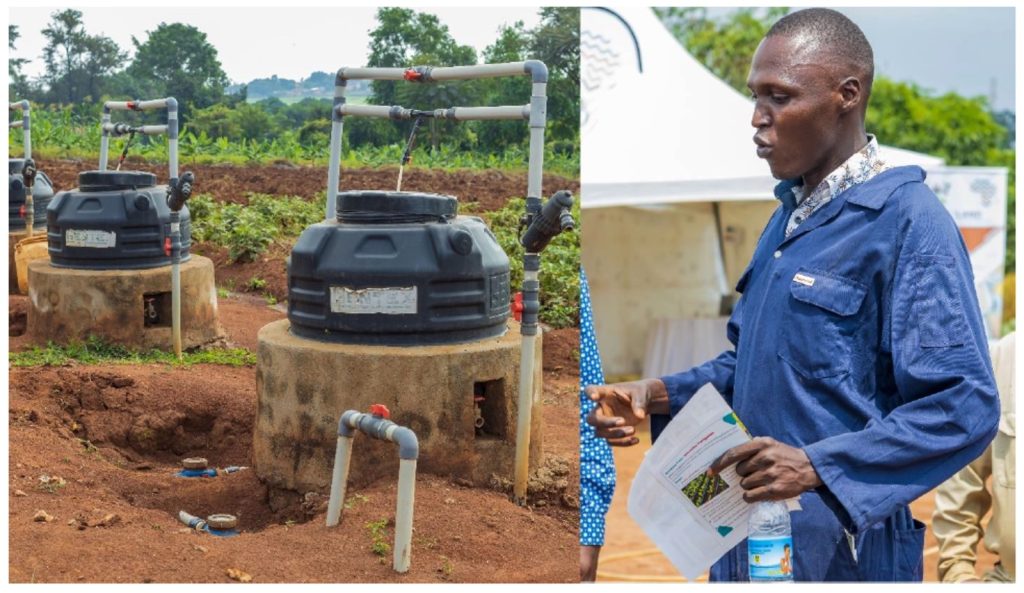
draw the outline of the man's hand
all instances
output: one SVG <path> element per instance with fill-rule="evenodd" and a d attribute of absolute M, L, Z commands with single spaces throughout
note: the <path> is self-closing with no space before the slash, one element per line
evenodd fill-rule
<path fill-rule="evenodd" d="M 737 473 L 742 479 L 740 484 L 744 491 L 743 499 L 748 503 L 766 500 L 783 500 L 797 496 L 822 484 L 821 480 L 803 449 L 790 446 L 768 437 L 757 437 L 751 441 L 730 449 L 711 464 L 710 470 L 716 473 L 735 463 Z"/>
<path fill-rule="evenodd" d="M 590 545 L 588 546 L 580 546 L 580 582 L 594 582 L 596 579 L 599 555 L 601 550 L 601 546 L 596 546 Z"/>
<path fill-rule="evenodd" d="M 585 392 L 590 399 L 598 404 L 587 417 L 587 422 L 595 427 L 596 436 L 606 439 L 611 446 L 629 446 L 637 444 L 639 440 L 635 435 L 635 427 L 650 413 L 669 414 L 668 395 L 663 382 L 657 378 L 637 381 L 586 387 Z"/>

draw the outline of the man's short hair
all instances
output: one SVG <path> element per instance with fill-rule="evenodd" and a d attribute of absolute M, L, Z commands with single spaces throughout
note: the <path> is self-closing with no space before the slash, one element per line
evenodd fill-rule
<path fill-rule="evenodd" d="M 874 71 L 873 52 L 870 44 L 861 29 L 850 19 L 838 11 L 822 8 L 812 8 L 791 13 L 777 21 L 770 29 L 765 37 L 782 36 L 807 36 L 815 40 L 824 49 L 829 51 L 842 62 L 859 70 L 863 78 L 864 90 L 870 94 Z"/>

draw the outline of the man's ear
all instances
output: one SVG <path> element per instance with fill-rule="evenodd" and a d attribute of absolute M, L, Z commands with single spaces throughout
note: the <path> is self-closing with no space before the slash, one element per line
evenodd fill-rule
<path fill-rule="evenodd" d="M 856 77 L 846 77 L 840 84 L 839 89 L 839 93 L 841 97 L 840 111 L 844 113 L 859 108 L 865 99 L 864 89 L 860 80 Z"/>

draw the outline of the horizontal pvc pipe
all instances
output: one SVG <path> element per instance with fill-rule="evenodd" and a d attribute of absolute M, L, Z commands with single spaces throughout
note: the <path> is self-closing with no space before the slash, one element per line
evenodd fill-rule
<path fill-rule="evenodd" d="M 16 122 L 11 122 L 9 123 L 9 127 L 13 129 L 16 128 L 22 128 L 24 125 L 24 123 L 20 121 L 14 121 Z"/>
<path fill-rule="evenodd" d="M 468 107 L 454 107 L 448 110 L 451 115 L 444 119 L 453 119 L 458 121 L 481 120 L 528 120 L 530 116 L 530 108 L 527 104 L 523 106 Z"/>
<path fill-rule="evenodd" d="M 138 111 L 160 109 L 168 106 L 172 98 L 162 98 L 162 99 L 135 101 L 108 101 L 104 103 L 105 109 L 110 110 Z"/>
<path fill-rule="evenodd" d="M 121 123 L 103 123 L 101 129 L 109 134 L 118 136 L 127 134 L 133 132 L 145 135 L 150 135 L 167 134 L 169 127 L 168 125 L 155 125 L 131 126 Z"/>
<path fill-rule="evenodd" d="M 347 104 L 338 105 L 337 112 L 343 116 L 356 116 L 367 117 L 392 118 L 392 112 L 394 108 L 391 106 L 361 105 Z M 407 117 L 400 119 L 409 119 Z"/>
<path fill-rule="evenodd" d="M 430 69 L 429 76 L 432 81 L 462 80 L 526 75 L 525 62 L 513 62 L 511 63 L 487 64 L 465 66 L 437 67 Z"/>
<path fill-rule="evenodd" d="M 448 119 L 460 121 L 481 120 L 528 120 L 530 116 L 530 106 L 525 104 L 520 106 L 462 107 L 454 107 L 438 109 L 429 112 L 428 116 L 438 119 Z M 414 110 L 395 105 L 395 106 L 360 105 L 342 104 L 337 107 L 337 113 L 342 116 L 349 116 L 372 117 L 402 120 L 412 119 L 418 115 Z"/>
<path fill-rule="evenodd" d="M 344 68 L 338 71 L 338 76 L 343 79 L 348 80 L 358 79 L 363 80 L 403 80 L 407 68 L 356 67 Z"/>

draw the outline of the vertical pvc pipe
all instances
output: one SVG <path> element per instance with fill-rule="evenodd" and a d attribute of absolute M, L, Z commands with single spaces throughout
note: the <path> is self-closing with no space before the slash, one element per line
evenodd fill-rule
<path fill-rule="evenodd" d="M 534 83 L 531 97 L 529 158 L 528 165 L 528 185 L 527 196 L 540 198 L 542 194 L 542 181 L 544 158 L 544 131 L 546 123 L 546 83 Z"/>
<path fill-rule="evenodd" d="M 526 504 L 529 469 L 529 456 L 531 433 L 533 398 L 534 356 L 536 335 L 535 331 L 528 332 L 524 331 L 522 337 L 517 425 L 514 488 L 513 492 L 515 503 L 522 505 Z M 546 83 L 536 82 L 532 86 L 530 118 L 530 135 L 527 198 L 535 198 L 539 200 L 542 195 L 542 182 L 544 155 L 544 132 L 546 124 Z M 524 287 L 529 283 L 537 283 L 539 271 L 524 270 Z"/>
<path fill-rule="evenodd" d="M 347 81 L 343 74 L 345 69 L 341 68 L 336 76 L 335 87 L 331 117 L 332 124 L 331 131 L 327 194 L 325 213 L 325 220 L 329 221 L 334 219 L 336 214 L 336 198 L 339 185 L 340 171 L 340 164 L 342 148 L 343 116 L 338 109 L 345 104 L 345 97 Z"/>
<path fill-rule="evenodd" d="M 338 436 L 337 440 L 331 484 L 330 496 L 327 513 L 326 526 L 331 527 L 338 525 L 347 487 L 347 480 L 350 463 L 352 446 L 352 437 Z"/>
<path fill-rule="evenodd" d="M 531 433 L 533 398 L 533 388 L 535 345 L 536 335 L 523 335 L 522 339 L 516 441 L 514 484 L 514 499 L 517 504 L 525 505 L 529 472 L 529 456 Z M 524 281 L 537 280 L 538 272 L 525 271 L 524 276 Z"/>
<path fill-rule="evenodd" d="M 182 355 L 181 328 L 181 302 L 180 263 L 180 212 L 172 211 L 171 216 L 172 262 L 171 290 L 172 296 L 172 337 L 175 356 L 181 361 Z M 170 182 L 174 182 L 177 178 L 172 178 Z"/>
<path fill-rule="evenodd" d="M 343 124 L 339 116 L 338 120 L 332 121 L 329 163 L 327 197 L 325 220 L 329 221 L 334 219 L 336 215 L 336 203 L 340 172 L 341 144 L 341 139 Z"/>
<path fill-rule="evenodd" d="M 27 160 L 31 158 L 31 148 L 30 117 L 30 103 L 26 100 L 22 102 L 23 112 L 23 135 L 24 157 Z"/>
<path fill-rule="evenodd" d="M 416 466 L 418 462 L 414 459 L 401 459 L 400 461 L 396 515 L 393 567 L 396 572 L 403 573 L 408 572 L 411 562 L 411 542 L 414 505 Z"/>
<path fill-rule="evenodd" d="M 178 177 L 178 133 L 179 129 L 178 122 L 178 112 L 177 101 L 173 98 L 168 98 L 166 102 L 168 113 L 167 117 L 168 125 L 167 129 L 169 146 L 169 180 Z"/>
<path fill-rule="evenodd" d="M 109 142 L 109 134 L 106 129 L 106 125 L 111 122 L 111 116 L 109 111 L 105 105 L 104 111 L 101 117 L 101 141 L 99 161 L 99 171 L 107 171 Z"/>

